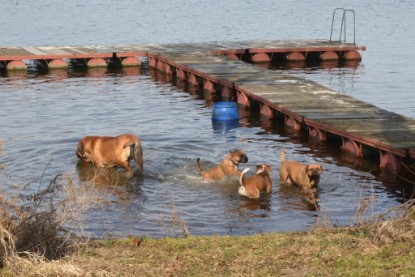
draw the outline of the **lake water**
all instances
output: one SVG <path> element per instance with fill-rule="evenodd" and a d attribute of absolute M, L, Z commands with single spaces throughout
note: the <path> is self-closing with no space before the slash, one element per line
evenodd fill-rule
<path fill-rule="evenodd" d="M 254 113 L 240 110 L 239 127 L 226 131 L 211 122 L 211 98 L 181 83 L 173 83 L 155 71 L 130 68 L 119 72 L 108 72 L 102 69 L 92 69 L 82 73 L 53 72 L 46 74 L 13 73 L 0 78 L 0 139 L 0 162 L 6 165 L 1 191 L 27 196 L 46 186 L 56 174 L 66 172 L 81 180 L 88 180 L 97 173 L 77 160 L 74 152 L 79 139 L 88 134 L 116 135 L 123 132 L 137 133 L 143 141 L 145 171 L 143 177 L 126 178 L 116 171 L 106 171 L 104 180 L 97 180 L 95 186 L 108 203 L 85 214 L 86 230 L 96 236 L 109 233 L 115 235 L 142 234 L 156 237 L 166 235 L 166 221 L 171 213 L 172 200 L 193 235 L 227 234 L 237 235 L 274 231 L 306 230 L 314 226 L 318 212 L 306 201 L 299 190 L 278 185 L 279 150 L 284 146 L 287 158 L 307 162 L 317 162 L 323 164 L 324 172 L 318 192 L 320 209 L 327 212 L 332 223 L 347 225 L 355 214 L 360 199 L 374 194 L 373 213 L 399 204 L 410 192 L 400 179 L 383 179 L 376 164 L 366 161 L 361 166 L 344 162 L 338 150 L 326 145 L 314 145 L 304 138 L 288 132 L 280 123 L 261 119 Z M 2 2 L 0 21 L 0 46 L 11 46 L 139 44 L 258 39 L 329 39 L 333 8 L 353 8 L 356 13 L 356 43 L 368 47 L 359 66 L 327 69 L 318 67 L 290 70 L 285 73 L 307 78 L 346 94 L 409 117 L 415 118 L 415 106 L 412 100 L 415 66 L 409 54 L 415 44 L 413 16 L 415 5 L 412 1 L 400 1 L 391 6 L 388 1 L 365 2 L 349 0 L 346 7 L 342 1 L 323 1 L 313 5 L 291 1 L 245 1 L 122 1 L 116 5 L 111 1 L 33 1 L 15 0 Z M 195 166 L 195 159 L 200 157 L 204 168 L 217 164 L 229 150 L 243 148 L 250 158 L 247 167 L 253 168 L 256 163 L 269 162 L 273 168 L 272 179 L 274 186 L 272 194 L 257 201 L 249 201 L 237 195 L 238 182 L 202 184 Z"/>

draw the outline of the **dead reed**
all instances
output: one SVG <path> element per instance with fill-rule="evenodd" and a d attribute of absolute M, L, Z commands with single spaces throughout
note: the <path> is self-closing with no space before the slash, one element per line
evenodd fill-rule
<path fill-rule="evenodd" d="M 349 226 L 343 229 L 353 232 L 358 232 L 370 239 L 375 243 L 380 244 L 397 243 L 395 242 L 415 243 L 413 239 L 415 236 L 415 199 L 409 200 L 402 204 L 395 207 L 392 207 L 381 213 L 376 214 L 374 211 L 374 206 L 376 199 L 372 185 L 370 195 L 363 197 L 363 188 L 368 185 L 365 180 L 362 188 L 358 204 L 354 218 L 352 218 Z M 318 208 L 318 214 L 315 226 L 315 230 L 334 230 L 338 226 L 333 226 L 330 222 L 327 210 L 322 211 Z"/>
<path fill-rule="evenodd" d="M 184 220 L 180 212 L 176 208 L 174 202 L 174 198 L 172 194 L 171 197 L 171 208 L 170 219 L 169 219 L 163 215 L 161 217 L 157 223 L 164 227 L 166 233 L 166 237 L 170 237 L 171 236 L 175 237 L 179 237 L 182 235 L 186 238 L 190 236 L 190 233 Z"/>
<path fill-rule="evenodd" d="M 46 188 L 35 193 L 26 199 L 11 201 L 6 201 L 1 190 L 0 193 L 0 268 L 6 266 L 15 273 L 22 273 L 26 263 L 28 266 L 41 265 L 45 266 L 45 262 L 58 259 L 73 252 L 88 241 L 88 235 L 84 230 L 83 214 L 94 202 L 92 198 L 91 187 L 74 181 L 70 174 L 57 174 L 50 182 Z M 72 268 L 69 263 L 65 267 Z"/>
<path fill-rule="evenodd" d="M 357 230 L 362 232 L 376 243 L 381 244 L 387 244 L 401 242 L 414 244 L 415 230 L 415 199 L 412 199 L 398 206 L 389 208 L 384 212 L 374 217 L 369 221 L 364 224 L 354 227 Z"/>
<path fill-rule="evenodd" d="M 415 180 L 414 182 L 415 174 L 415 166 L 414 164 L 410 164 L 402 163 L 402 167 L 405 172 L 404 174 L 398 174 L 398 177 L 401 179 L 405 181 L 409 184 L 415 185 Z"/>

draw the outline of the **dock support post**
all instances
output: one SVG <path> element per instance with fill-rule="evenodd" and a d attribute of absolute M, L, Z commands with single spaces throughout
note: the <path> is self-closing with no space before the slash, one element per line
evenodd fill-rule
<path fill-rule="evenodd" d="M 272 109 L 266 104 L 261 103 L 260 106 L 260 114 L 270 119 L 273 119 L 274 118 L 274 114 Z"/>
<path fill-rule="evenodd" d="M 395 155 L 390 152 L 380 150 L 380 168 L 387 171 L 391 172 L 395 174 L 398 174 L 401 164 L 401 158 Z"/>
<path fill-rule="evenodd" d="M 309 136 L 318 141 L 318 142 L 322 142 L 327 141 L 327 137 L 326 132 L 325 132 L 320 129 L 313 127 L 309 126 Z"/>
<path fill-rule="evenodd" d="M 154 57 L 150 57 L 149 66 L 152 68 L 156 68 L 156 65 L 157 61 Z"/>
<path fill-rule="evenodd" d="M 204 82 L 204 90 L 206 90 L 210 92 L 215 92 L 214 84 L 211 80 L 205 79 Z"/>
<path fill-rule="evenodd" d="M 198 86 L 198 82 L 197 78 L 195 74 L 189 72 L 188 74 L 188 78 L 187 81 L 192 84 L 194 85 L 192 86 Z"/>
<path fill-rule="evenodd" d="M 164 70 L 163 70 L 168 76 L 172 76 L 173 74 L 172 66 L 168 63 L 166 62 L 164 65 Z"/>
<path fill-rule="evenodd" d="M 176 77 L 183 80 L 186 80 L 186 71 L 185 71 L 182 69 L 178 67 L 176 69 Z"/>
<path fill-rule="evenodd" d="M 224 86 L 223 85 L 221 93 L 222 97 L 223 98 L 228 99 L 232 97 L 232 89 L 230 87 Z"/>
<path fill-rule="evenodd" d="M 237 91 L 237 103 L 247 108 L 250 108 L 250 101 L 249 99 L 243 92 Z"/>
<path fill-rule="evenodd" d="M 157 59 L 156 64 L 156 68 L 157 70 L 162 71 L 164 70 L 164 62 L 159 59 Z"/>
<path fill-rule="evenodd" d="M 300 122 L 293 118 L 289 116 L 285 116 L 285 125 L 299 132 L 301 130 L 301 126 Z"/>
<path fill-rule="evenodd" d="M 363 157 L 363 153 L 362 146 L 356 142 L 354 140 L 343 137 L 342 138 L 342 151 L 348 154 L 350 154 L 356 157 L 357 158 L 361 158 Z"/>

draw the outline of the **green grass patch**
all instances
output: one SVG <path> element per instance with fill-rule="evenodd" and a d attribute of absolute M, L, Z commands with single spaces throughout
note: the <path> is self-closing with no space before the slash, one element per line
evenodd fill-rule
<path fill-rule="evenodd" d="M 240 276 L 244 275 L 269 276 L 293 275 L 302 276 L 328 276 L 345 275 L 362 276 L 373 275 L 380 276 L 402 274 L 409 276 L 415 275 L 415 269 L 413 265 L 415 251 L 412 243 L 403 243 L 399 242 L 386 245 L 374 244 L 370 238 L 362 238 L 346 229 L 300 233 L 265 234 L 237 237 L 223 236 L 153 239 L 145 239 L 139 246 L 134 245 L 131 240 L 107 241 L 96 243 L 84 249 L 71 259 L 86 273 L 100 272 L 112 275 L 125 275 L 140 274 L 140 276 L 159 276 L 163 275 L 184 276 Z M 91 248 L 97 253 L 97 257 L 90 255 Z"/>

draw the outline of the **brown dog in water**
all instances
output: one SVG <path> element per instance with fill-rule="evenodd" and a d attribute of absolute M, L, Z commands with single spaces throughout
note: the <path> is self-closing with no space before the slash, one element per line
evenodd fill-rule
<path fill-rule="evenodd" d="M 197 167 L 201 173 L 203 181 L 218 181 L 222 180 L 226 176 L 230 176 L 235 175 L 239 177 L 241 175 L 241 171 L 238 168 L 239 163 L 247 163 L 248 159 L 247 155 L 240 149 L 236 149 L 231 151 L 222 161 L 219 165 L 204 172 L 200 165 L 200 158 L 197 159 L 196 163 Z"/>
<path fill-rule="evenodd" d="M 116 137 L 102 136 L 85 136 L 78 144 L 76 154 L 79 158 L 89 162 L 93 162 L 98 167 L 107 167 L 120 166 L 124 168 L 127 172 L 131 172 L 132 169 L 129 163 L 130 159 L 135 159 L 141 174 L 143 170 L 143 155 L 140 138 L 132 134 L 123 134 Z"/>
<path fill-rule="evenodd" d="M 240 177 L 240 186 L 238 190 L 238 193 L 249 198 L 260 198 L 260 192 L 265 191 L 268 193 L 270 193 L 272 189 L 272 182 L 270 178 L 270 174 L 272 170 L 271 166 L 267 164 L 261 164 L 256 166 L 257 174 L 248 178 L 248 179 L 244 180 L 244 175 L 250 168 L 245 169 L 242 173 Z"/>
<path fill-rule="evenodd" d="M 295 184 L 301 187 L 305 192 L 311 189 L 315 189 L 318 184 L 320 180 L 320 177 L 323 171 L 323 167 L 318 164 L 309 164 L 307 165 L 299 162 L 293 161 L 286 161 L 284 151 L 285 150 L 281 149 L 281 166 L 279 171 L 280 181 L 281 183 L 290 184 Z"/>

